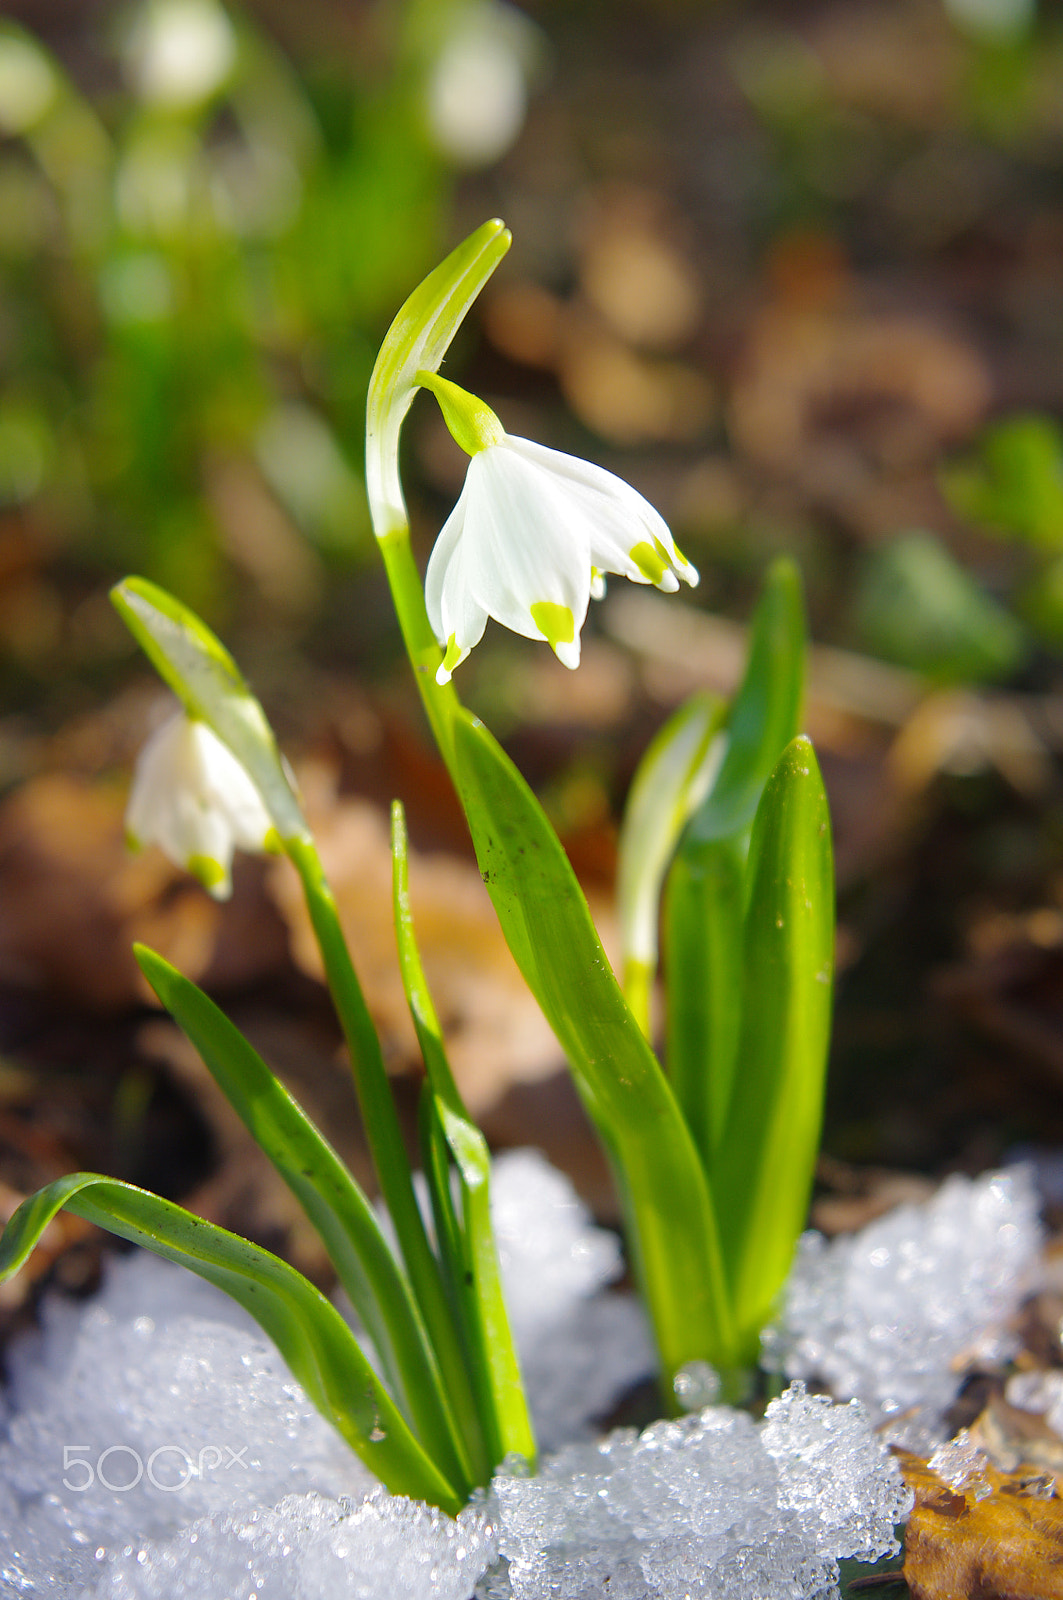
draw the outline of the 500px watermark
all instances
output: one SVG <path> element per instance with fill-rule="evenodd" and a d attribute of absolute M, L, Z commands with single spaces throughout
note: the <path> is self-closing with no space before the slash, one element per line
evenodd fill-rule
<path fill-rule="evenodd" d="M 246 1458 L 248 1445 L 236 1450 L 229 1446 L 205 1445 L 194 1456 L 177 1444 L 161 1444 L 146 1457 L 127 1444 L 111 1444 L 93 1458 L 90 1446 L 67 1444 L 63 1448 L 64 1488 L 74 1492 L 85 1492 L 97 1484 L 108 1491 L 122 1493 L 135 1489 L 145 1478 L 152 1487 L 163 1492 L 178 1492 L 194 1478 L 201 1478 L 219 1470 L 227 1472 L 237 1467 L 245 1471 L 252 1469 Z"/>

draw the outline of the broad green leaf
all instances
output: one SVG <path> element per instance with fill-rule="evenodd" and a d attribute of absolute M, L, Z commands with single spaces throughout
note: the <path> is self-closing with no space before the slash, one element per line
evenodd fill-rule
<path fill-rule="evenodd" d="M 805 628 L 800 579 L 795 565 L 786 557 L 773 563 L 753 619 L 747 669 L 727 719 L 727 749 L 714 784 L 690 823 L 686 837 L 700 841 L 731 837 L 751 824 L 764 786 L 783 748 L 799 731 L 804 680 Z"/>
<path fill-rule="evenodd" d="M 510 246 L 511 234 L 496 218 L 484 224 L 453 250 L 410 295 L 394 320 L 382 344 L 370 382 L 367 409 L 366 483 L 375 532 L 380 539 L 407 526 L 407 518 L 398 467 L 398 435 L 417 388 L 416 375 L 419 371 L 436 372 L 466 313 Z"/>
<path fill-rule="evenodd" d="M 752 1349 L 791 1267 L 794 1246 L 805 1221 L 819 1139 L 830 1028 L 834 951 L 834 893 L 830 820 L 823 783 L 810 741 L 800 736 L 786 748 L 767 785 L 754 823 L 748 866 L 750 878 L 743 955 L 743 1023 L 727 1128 L 712 1160 L 711 1177 L 732 1284 L 738 1328 Z"/>
<path fill-rule="evenodd" d="M 660 896 L 665 874 L 682 831 L 711 786 L 726 745 L 718 735 L 725 706 L 715 695 L 695 694 L 668 719 L 647 748 L 633 780 L 620 833 L 617 882 L 617 896 L 624 963 L 624 993 L 644 1032 L 649 1035 L 649 990 L 657 969 Z"/>
<path fill-rule="evenodd" d="M 518 1454 L 533 1463 L 535 1443 L 504 1297 L 490 1211 L 490 1156 L 485 1138 L 467 1113 L 447 1060 L 441 1031 L 417 947 L 409 898 L 407 837 L 402 805 L 396 801 L 392 808 L 394 915 L 403 983 L 427 1070 L 432 1099 L 425 1113 L 437 1220 L 441 1223 L 440 1242 L 447 1252 L 450 1282 L 459 1306 L 472 1356 L 472 1381 L 478 1397 L 480 1416 L 488 1430 L 493 1467 L 508 1455 Z M 439 1168 L 436 1129 L 442 1134 L 458 1172 L 462 1196 L 462 1216 L 460 1226 L 449 1207 L 449 1185 Z"/>
<path fill-rule="evenodd" d="M 731 1364 L 731 1326 L 715 1220 L 697 1152 L 665 1076 L 622 996 L 565 853 L 531 790 L 480 722 L 463 710 L 454 720 L 454 767 L 481 871 L 511 951 L 568 1058 L 578 1088 L 613 1163 L 630 1227 L 633 1256 L 654 1325 L 667 1386 L 685 1361 L 701 1358 Z"/>
<path fill-rule="evenodd" d="M 262 707 L 250 691 L 231 655 L 199 618 L 166 591 L 144 579 L 131 576 L 110 591 L 114 605 L 156 669 L 184 705 L 189 715 L 207 724 L 238 761 L 254 783 L 282 842 L 306 836 L 307 828 Z"/>
<path fill-rule="evenodd" d="M 200 989 L 154 952 L 140 945 L 133 947 L 139 965 L 159 999 L 191 1041 L 251 1135 L 295 1195 L 322 1240 L 339 1279 L 381 1357 L 386 1372 L 422 1440 L 453 1481 L 473 1486 L 474 1476 L 456 1441 L 460 1438 L 416 1302 L 384 1238 L 374 1210 L 338 1155 L 238 1029 Z"/>
<path fill-rule="evenodd" d="M 48 1223 L 63 1208 L 189 1269 L 227 1293 L 253 1316 L 274 1343 L 310 1399 L 391 1492 L 429 1501 L 454 1514 L 461 1508 L 462 1498 L 417 1442 L 338 1312 L 320 1292 L 288 1264 L 259 1247 L 137 1187 L 91 1173 L 77 1173 L 56 1181 L 21 1203 L 0 1238 L 0 1282 L 10 1276 L 24 1263 Z"/>
<path fill-rule="evenodd" d="M 707 1169 L 725 1129 L 737 1059 L 742 1009 L 742 948 L 745 889 L 745 831 L 732 838 L 687 841 L 669 872 L 665 902 L 666 1015 L 667 1063 L 670 1081 Z"/>
<path fill-rule="evenodd" d="M 667 1058 L 670 1079 L 707 1168 L 726 1123 L 735 1070 L 742 1013 L 742 928 L 746 882 L 744 866 L 750 826 L 765 783 L 783 749 L 797 732 L 803 689 L 805 635 L 799 576 L 791 561 L 781 560 L 771 568 L 752 623 L 747 669 L 725 721 L 726 750 L 714 781 L 690 822 L 669 873 L 665 902 L 667 945 Z"/>

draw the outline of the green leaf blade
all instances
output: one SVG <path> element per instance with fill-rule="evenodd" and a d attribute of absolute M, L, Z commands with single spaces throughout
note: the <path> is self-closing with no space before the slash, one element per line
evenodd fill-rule
<path fill-rule="evenodd" d="M 423 1110 L 423 1142 L 439 1237 L 454 1300 L 459 1310 L 471 1359 L 471 1376 L 494 1467 L 515 1453 L 532 1465 L 536 1457 L 536 1446 L 517 1354 L 502 1288 L 500 1267 L 490 1211 L 490 1156 L 486 1140 L 466 1110 L 446 1056 L 440 1025 L 426 980 L 414 930 L 408 883 L 408 844 L 402 805 L 395 801 L 392 810 L 393 892 L 396 932 L 403 983 L 428 1074 L 428 1101 Z M 462 1196 L 462 1222 L 455 1216 L 449 1193 L 449 1172 L 442 1160 L 441 1141 L 457 1167 Z"/>
<path fill-rule="evenodd" d="M 454 722 L 454 764 L 481 871 L 511 951 L 568 1058 L 582 1098 L 610 1156 L 631 1227 L 632 1252 L 649 1308 L 667 1381 L 688 1360 L 701 1358 L 732 1364 L 732 1327 L 716 1224 L 700 1159 L 664 1074 L 622 996 L 567 857 L 531 790 L 479 721 L 463 711 Z"/>
<path fill-rule="evenodd" d="M 735 836 L 751 824 L 765 784 L 784 746 L 799 732 L 803 694 L 806 635 L 800 578 L 795 565 L 784 557 L 772 565 L 752 622 L 747 670 L 727 718 L 728 746 L 717 778 L 705 801 L 691 820 L 687 837 L 701 841 Z"/>
<path fill-rule="evenodd" d="M 156 953 L 139 944 L 133 949 L 142 971 L 159 999 L 186 1034 L 251 1135 L 298 1200 L 324 1244 L 338 1276 L 420 1435 L 436 1459 L 445 1462 L 450 1477 L 471 1487 L 475 1480 L 463 1450 L 440 1373 L 413 1295 L 388 1246 L 370 1202 L 336 1152 L 242 1034 L 209 997 Z"/>
<path fill-rule="evenodd" d="M 713 1192 L 720 1210 L 740 1330 L 754 1344 L 790 1269 L 794 1246 L 805 1221 L 820 1132 L 831 1014 L 834 950 L 834 883 L 829 812 L 821 776 L 810 741 L 800 736 L 785 749 L 767 786 L 754 825 L 749 864 L 750 883 L 744 945 L 743 1020 L 739 1059 L 727 1128 L 712 1168 Z"/>
<path fill-rule="evenodd" d="M 57 1181 L 24 1201 L 0 1237 L 0 1282 L 13 1274 L 25 1261 L 48 1223 L 63 1208 L 192 1271 L 228 1294 L 252 1315 L 274 1343 L 313 1403 L 367 1465 L 395 1493 L 423 1499 L 455 1514 L 463 1500 L 417 1442 L 338 1312 L 320 1292 L 289 1265 L 268 1252 L 142 1189 L 92 1173 L 77 1173 Z"/>
<path fill-rule="evenodd" d="M 665 903 L 665 932 L 667 971 L 667 1061 L 670 1080 L 708 1172 L 726 1126 L 737 1062 L 742 1013 L 742 939 L 745 893 L 745 838 L 739 837 L 689 841 L 678 854 L 669 873 Z"/>

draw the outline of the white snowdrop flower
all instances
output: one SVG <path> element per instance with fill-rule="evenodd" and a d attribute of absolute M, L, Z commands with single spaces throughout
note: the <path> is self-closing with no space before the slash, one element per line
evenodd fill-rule
<path fill-rule="evenodd" d="M 663 518 L 638 491 L 602 468 L 527 440 L 507 435 L 493 412 L 482 402 L 436 374 L 420 373 L 417 380 L 435 393 L 451 433 L 471 457 L 461 496 L 439 535 L 429 561 L 425 585 L 429 621 L 446 654 L 436 679 L 443 684 L 482 637 L 489 615 L 522 636 L 547 641 L 567 668 L 576 668 L 580 657 L 580 634 L 590 599 L 604 596 L 606 572 L 672 592 L 680 580 L 696 585 L 699 574 L 677 547 Z"/>
<path fill-rule="evenodd" d="M 155 842 L 173 862 L 193 874 L 214 898 L 221 900 L 231 895 L 231 865 L 235 848 L 258 852 L 269 848 L 275 831 L 258 793 L 242 766 L 204 722 L 191 719 L 180 709 L 153 734 L 138 758 L 126 818 L 127 837 L 134 848 Z"/>
<path fill-rule="evenodd" d="M 225 9 L 214 0 L 151 0 L 138 14 L 127 43 L 127 68 L 143 100 L 175 109 L 198 106 L 224 83 L 236 62 L 237 36 Z"/>

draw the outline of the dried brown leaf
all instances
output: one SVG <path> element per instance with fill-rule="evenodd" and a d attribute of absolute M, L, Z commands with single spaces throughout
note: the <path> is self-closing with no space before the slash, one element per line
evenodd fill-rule
<path fill-rule="evenodd" d="M 1063 1506 L 1052 1478 L 1037 1472 L 1002 1473 L 987 1463 L 983 1476 L 991 1491 L 979 1500 L 973 1486 L 955 1488 L 946 1483 L 920 1458 L 901 1452 L 899 1465 L 917 1499 L 906 1530 L 904 1572 L 913 1600 L 1063 1600 Z"/>
<path fill-rule="evenodd" d="M 416 931 L 429 984 L 445 1034 L 453 1070 L 473 1115 L 497 1099 L 511 1083 L 535 1081 L 556 1070 L 560 1054 L 556 1042 L 510 955 L 474 863 L 449 854 L 410 852 L 410 893 Z M 331 795 L 326 773 L 301 773 L 304 798 L 356 968 L 390 1064 L 413 1067 L 420 1059 L 399 974 L 392 914 L 391 868 L 388 829 L 384 811 L 365 800 Z M 298 883 L 282 862 L 270 876 L 270 890 L 291 931 L 292 955 L 298 967 L 317 979 L 323 972 Z"/>

